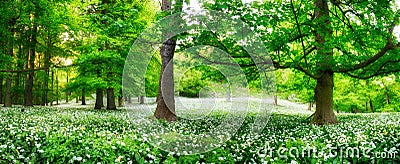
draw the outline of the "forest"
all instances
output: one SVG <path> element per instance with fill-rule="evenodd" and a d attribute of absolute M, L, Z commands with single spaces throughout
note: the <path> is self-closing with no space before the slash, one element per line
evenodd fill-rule
<path fill-rule="evenodd" d="M 396 0 L 204 0 L 3 0 L 0 7 L 0 163 L 293 163 L 396 163 L 400 162 L 400 15 L 400 1 Z"/>

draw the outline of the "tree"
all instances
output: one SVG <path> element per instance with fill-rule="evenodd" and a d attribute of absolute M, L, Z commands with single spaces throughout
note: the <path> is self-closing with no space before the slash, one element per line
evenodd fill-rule
<path fill-rule="evenodd" d="M 152 1 L 128 0 L 117 1 L 113 0 L 104 0 L 100 1 L 86 1 L 79 5 L 82 12 L 80 16 L 83 29 L 79 29 L 77 37 L 78 41 L 76 43 L 77 47 L 73 50 L 80 54 L 76 61 L 80 68 L 79 74 L 83 74 L 77 78 L 89 78 L 97 80 L 96 85 L 88 85 L 89 90 L 84 90 L 88 92 L 93 89 L 96 91 L 96 98 L 95 109 L 101 109 L 103 106 L 103 94 L 106 90 L 107 98 L 107 104 L 106 108 L 112 110 L 116 109 L 115 97 L 118 97 L 119 104 L 122 104 L 121 80 L 124 63 L 126 56 L 131 45 L 136 38 L 154 18 L 154 13 L 149 6 Z M 82 80 L 74 79 L 78 81 Z"/>
<path fill-rule="evenodd" d="M 217 0 L 215 4 L 209 4 L 210 8 L 216 10 L 224 10 L 238 16 L 252 27 L 262 38 L 271 55 L 275 68 L 279 69 L 294 68 L 316 80 L 314 95 L 316 103 L 316 109 L 312 123 L 320 125 L 338 122 L 333 111 L 333 101 L 334 73 L 345 74 L 353 78 L 366 79 L 376 76 L 385 75 L 400 71 L 396 64 L 400 60 L 399 49 L 400 44 L 395 39 L 393 32 L 395 26 L 399 24 L 399 11 L 394 6 L 395 1 L 337 1 L 317 0 L 307 3 L 299 1 L 266 1 L 262 3 L 255 2 L 251 4 L 244 4 L 238 0 L 229 2 Z"/>
<path fill-rule="evenodd" d="M 158 119 L 164 119 L 168 121 L 176 121 L 177 117 L 175 111 L 174 89 L 173 66 L 173 58 L 176 46 L 176 41 L 174 38 L 170 38 L 164 42 L 160 50 L 160 53 L 162 61 L 162 68 L 160 74 L 159 86 L 158 90 L 157 103 L 157 107 L 155 113 L 154 111 L 154 116 Z M 162 5 L 161 7 L 164 12 L 172 10 L 172 0 L 162 0 Z M 175 11 L 181 11 L 183 2 L 182 0 L 177 0 L 175 3 L 176 6 Z M 168 31 L 163 31 L 163 33 L 168 33 Z M 168 34 L 164 34 L 162 35 L 168 36 Z"/>

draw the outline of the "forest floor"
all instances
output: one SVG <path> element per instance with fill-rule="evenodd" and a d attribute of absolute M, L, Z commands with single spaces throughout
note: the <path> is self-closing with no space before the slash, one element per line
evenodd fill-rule
<path fill-rule="evenodd" d="M 290 101 L 288 100 L 278 99 L 278 108 L 282 110 L 290 110 L 295 112 L 296 111 L 299 113 L 306 113 L 304 114 L 312 113 L 312 111 L 308 110 L 308 104 Z M 90 99 L 86 101 L 86 105 L 81 105 L 81 101 L 77 102 L 74 100 L 68 102 L 68 104 L 65 100 L 59 101 L 59 105 L 55 105 L 56 107 L 67 108 L 87 108 L 94 107 L 95 101 L 96 100 Z M 145 103 L 151 107 L 156 107 L 156 98 L 154 97 L 146 97 L 145 99 Z M 134 97 L 131 104 L 125 104 L 128 105 L 139 105 L 137 97 Z M 186 101 L 191 100 L 190 98 L 177 97 L 176 99 L 182 98 Z M 267 103 L 272 104 L 272 99 L 266 99 Z M 252 98 L 252 101 L 260 101 L 260 99 L 254 98 Z M 106 99 L 104 99 L 103 101 L 105 105 L 106 103 Z M 220 99 L 221 101 L 226 100 L 224 99 Z M 54 104 L 56 104 L 55 101 Z"/>
<path fill-rule="evenodd" d="M 25 108 L 25 112 L 20 112 L 19 107 L 7 108 L 1 108 L 0 113 L 0 163 L 119 163 L 252 163 L 393 163 L 400 162 L 400 113 L 377 113 L 355 114 L 342 113 L 338 114 L 339 124 L 322 126 L 311 125 L 306 118 L 313 112 L 307 110 L 307 105 L 294 103 L 279 99 L 280 106 L 274 107 L 267 101 L 264 109 L 272 109 L 272 112 L 264 112 L 270 110 L 258 110 L 254 103 L 249 103 L 250 110 L 230 112 L 219 108 L 221 104 L 231 104 L 240 105 L 244 101 L 226 103 L 224 99 L 218 99 L 215 104 L 216 110 L 208 111 L 206 116 L 201 110 L 194 110 L 187 112 L 182 111 L 178 112 L 179 120 L 172 123 L 157 121 L 148 117 L 135 117 L 135 111 L 128 107 L 138 107 L 142 112 L 146 105 L 140 105 L 136 102 L 124 109 L 114 111 L 100 110 L 93 110 L 92 100 L 88 100 L 86 107 L 74 102 L 66 104 L 61 102 L 60 106 Z M 196 105 L 196 99 L 181 98 L 180 101 Z M 193 113 L 200 112 L 204 117 L 193 119 Z M 154 99 L 149 99 L 148 104 L 151 109 L 155 107 Z M 212 104 L 209 98 L 202 103 Z M 259 99 L 250 99 L 254 102 Z"/>

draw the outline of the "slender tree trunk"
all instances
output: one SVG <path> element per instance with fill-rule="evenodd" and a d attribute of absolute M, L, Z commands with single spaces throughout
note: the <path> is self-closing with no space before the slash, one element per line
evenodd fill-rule
<path fill-rule="evenodd" d="M 18 104 L 20 96 L 19 98 L 20 79 L 20 73 L 17 73 L 16 77 L 14 81 L 14 87 L 18 88 L 16 92 L 14 93 L 13 104 Z"/>
<path fill-rule="evenodd" d="M 51 94 L 50 99 L 50 106 L 53 106 L 54 96 L 54 71 L 52 68 L 51 73 L 51 89 L 50 96 Z"/>
<path fill-rule="evenodd" d="M 329 20 L 329 11 L 328 4 L 326 0 L 315 0 L 314 4 L 315 6 L 315 18 L 317 22 L 317 26 L 321 27 L 323 31 L 316 32 L 315 37 L 316 42 L 318 43 L 317 48 L 317 55 L 322 59 L 317 63 L 319 76 L 317 79 L 317 83 L 315 88 L 314 93 L 316 104 L 316 109 L 312 123 L 319 125 L 336 123 L 338 122 L 334 113 L 333 108 L 333 100 L 334 74 L 332 70 L 331 64 L 333 59 L 333 49 L 326 43 L 326 39 L 329 39 L 332 35 L 331 24 Z"/>
<path fill-rule="evenodd" d="M 128 103 L 131 104 L 132 103 L 132 99 L 131 95 L 128 95 Z"/>
<path fill-rule="evenodd" d="M 86 105 L 85 96 L 85 89 L 82 89 L 82 93 L 81 98 L 82 102 L 81 105 Z"/>
<path fill-rule="evenodd" d="M 145 100 L 145 96 L 140 96 L 139 98 L 139 102 L 140 104 L 144 104 Z"/>
<path fill-rule="evenodd" d="M 70 102 L 69 101 L 69 93 L 71 92 L 67 91 L 66 91 L 65 95 L 66 93 L 65 97 L 66 95 L 66 103 Z M 66 82 L 68 86 L 69 80 L 69 72 L 67 69 L 66 76 Z"/>
<path fill-rule="evenodd" d="M 226 101 L 229 102 L 231 101 L 231 91 L 228 83 L 227 87 L 226 96 Z"/>
<path fill-rule="evenodd" d="M 58 76 L 56 73 L 56 105 L 59 105 L 59 83 Z"/>
<path fill-rule="evenodd" d="M 44 78 L 43 88 L 44 92 L 42 96 L 42 101 L 41 105 L 44 106 L 46 106 L 47 102 L 48 86 L 48 77 L 49 76 L 45 77 Z M 46 71 L 47 76 L 49 74 L 47 74 L 48 72 Z"/>
<path fill-rule="evenodd" d="M 48 83 L 50 74 L 49 69 L 51 56 L 50 52 L 50 48 L 52 44 L 52 43 L 50 35 L 51 35 L 49 30 L 48 32 L 47 41 L 47 48 L 45 53 L 44 56 L 45 77 L 44 78 L 43 85 L 44 93 L 42 97 L 42 106 L 46 106 L 48 102 Z"/>
<path fill-rule="evenodd" d="M 5 98 L 4 107 L 11 107 L 12 105 L 12 75 L 8 75 L 8 77 L 6 79 L 6 91 Z M 14 44 L 12 38 L 9 43 L 8 51 L 8 55 L 12 58 L 14 57 L 14 48 L 13 50 Z M 11 22 L 9 23 L 11 26 L 10 32 L 13 36 L 14 34 L 14 27 L 13 27 L 15 23 L 11 23 Z"/>
<path fill-rule="evenodd" d="M 5 98 L 4 107 L 11 107 L 12 105 L 12 92 L 11 94 L 12 88 L 12 77 L 10 76 L 11 77 L 7 77 L 6 82 L 6 91 Z"/>
<path fill-rule="evenodd" d="M 5 96 L 4 107 L 11 107 L 12 105 L 12 75 L 8 75 L 6 79 L 6 91 Z M 13 43 L 14 42 L 10 41 L 10 46 L 8 50 L 8 53 L 10 57 L 13 57 L 14 56 Z M 12 29 L 10 32 L 14 33 L 14 32 Z"/>
<path fill-rule="evenodd" d="M 21 89 L 23 85 L 21 86 L 23 79 L 20 78 L 22 77 L 20 72 L 18 72 L 15 77 L 16 77 L 14 81 L 14 87 L 17 88 L 16 92 L 14 93 L 13 104 L 18 105 L 16 104 L 20 105 L 24 103 L 19 101 L 21 100 L 20 95 Z M 20 44 L 18 46 L 18 52 L 17 57 L 21 60 L 26 60 L 23 58 L 27 56 L 23 55 L 27 53 L 25 53 L 26 49 L 25 47 L 24 49 L 21 41 Z M 24 69 L 24 64 L 20 62 L 17 65 L 17 69 Z"/>
<path fill-rule="evenodd" d="M 374 112 L 374 108 L 372 100 L 371 99 L 369 100 L 370 110 L 373 114 Z"/>
<path fill-rule="evenodd" d="M 103 106 L 103 90 L 99 88 L 96 90 L 96 100 L 94 109 L 101 109 Z"/>
<path fill-rule="evenodd" d="M 312 110 L 313 103 L 311 102 L 309 102 L 308 110 Z"/>
<path fill-rule="evenodd" d="M 25 101 L 24 105 L 27 106 L 33 106 L 33 85 L 34 71 L 29 71 L 28 75 L 27 76 L 25 87 Z M 35 25 L 32 30 L 32 34 L 30 39 L 31 45 L 30 44 L 29 54 L 28 65 L 30 69 L 34 69 L 35 65 L 34 64 L 35 60 L 36 46 L 36 38 L 37 28 Z"/>
<path fill-rule="evenodd" d="M 118 106 L 121 107 L 122 107 L 124 102 L 124 98 L 123 93 L 121 88 L 119 91 L 118 102 Z"/>
<path fill-rule="evenodd" d="M 368 112 L 369 111 L 368 108 L 368 101 L 366 101 L 365 104 L 365 111 Z"/>
<path fill-rule="evenodd" d="M 274 98 L 273 103 L 274 106 L 277 106 L 278 104 L 278 100 L 277 95 L 274 95 L 273 98 Z"/>
<path fill-rule="evenodd" d="M 390 104 L 390 100 L 388 91 L 386 89 L 385 93 L 386 103 L 388 106 Z"/>
<path fill-rule="evenodd" d="M 107 105 L 106 109 L 109 110 L 115 110 L 117 109 L 115 104 L 115 100 L 114 89 L 112 88 L 108 88 L 107 91 Z"/>

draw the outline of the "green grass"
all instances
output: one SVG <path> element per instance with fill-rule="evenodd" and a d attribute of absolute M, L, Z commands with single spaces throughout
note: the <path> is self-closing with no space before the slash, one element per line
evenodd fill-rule
<path fill-rule="evenodd" d="M 311 125 L 305 120 L 309 114 L 293 114 L 290 110 L 279 109 L 269 117 L 265 115 L 260 118 L 268 122 L 260 134 L 251 132 L 252 123 L 256 117 L 257 113 L 248 113 L 239 127 L 219 133 L 215 137 L 206 134 L 214 130 L 220 125 L 224 125 L 224 120 L 228 117 L 226 112 L 214 111 L 205 118 L 194 120 L 180 118 L 178 122 L 157 124 L 169 131 L 161 132 L 156 131 L 157 127 L 147 127 L 132 121 L 126 111 L 101 111 L 76 109 L 36 108 L 27 109 L 22 114 L 18 108 L 1 108 L 0 113 L 0 163 L 94 163 L 112 163 L 116 162 L 131 163 L 194 163 L 198 162 L 213 163 L 261 163 L 265 162 L 274 163 L 315 163 L 370 162 L 381 163 L 400 162 L 400 140 L 400 114 L 395 113 L 385 114 L 342 114 L 337 117 L 341 123 L 335 125 L 319 126 Z M 191 154 L 190 149 L 174 152 L 163 151 L 165 146 L 176 146 L 173 141 L 182 139 L 193 144 L 186 147 L 194 147 L 196 142 L 190 142 L 193 135 L 205 135 L 201 139 L 216 148 L 200 154 L 184 155 Z M 361 151 L 359 157 L 345 152 L 346 150 L 357 149 Z M 233 120 L 242 118 L 238 114 L 231 116 Z M 313 149 L 317 150 L 315 154 L 306 152 Z M 379 158 L 384 154 L 390 158 Z M 158 144 L 161 149 L 153 146 Z M 231 135 L 231 138 L 224 137 Z M 306 154 L 302 155 L 303 150 Z M 333 151 L 335 147 L 337 151 Z"/>

